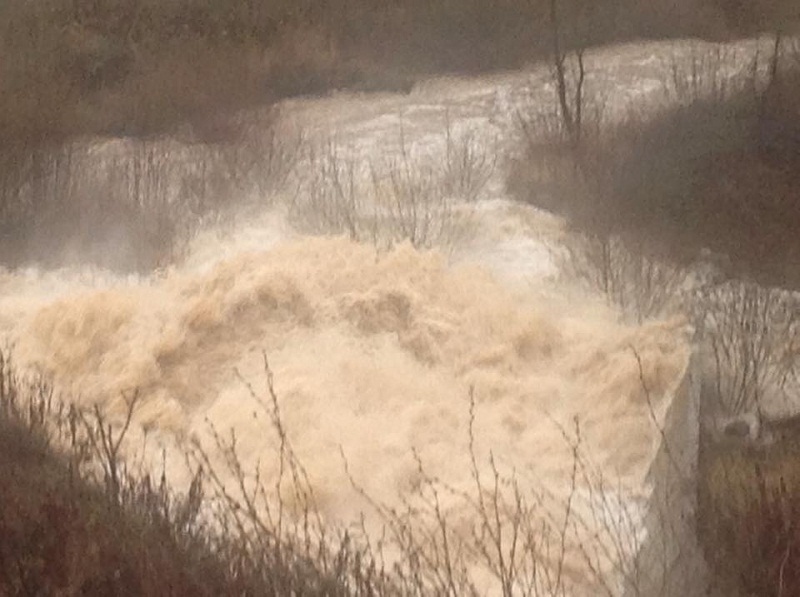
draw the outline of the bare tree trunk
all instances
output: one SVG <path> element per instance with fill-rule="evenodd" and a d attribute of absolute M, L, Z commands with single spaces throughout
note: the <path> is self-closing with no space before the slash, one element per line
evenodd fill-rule
<path fill-rule="evenodd" d="M 769 88 L 778 83 L 780 57 L 782 41 L 782 30 L 776 30 L 775 35 L 772 57 L 770 63 L 770 73 L 768 87 Z"/>
<path fill-rule="evenodd" d="M 558 98 L 561 118 L 568 134 L 572 139 L 573 135 L 573 121 L 572 112 L 569 104 L 567 92 L 567 84 L 565 68 L 566 55 L 562 48 L 560 16 L 558 10 L 558 4 L 559 0 L 550 0 L 550 12 L 551 24 L 553 31 L 553 60 L 555 69 L 556 83 L 556 90 Z"/>
<path fill-rule="evenodd" d="M 584 53 L 586 49 L 581 46 L 571 50 L 565 49 L 562 34 L 564 27 L 559 9 L 559 0 L 550 0 L 550 17 L 553 36 L 552 41 L 552 59 L 555 72 L 555 84 L 560 117 L 569 141 L 576 147 L 581 143 L 582 131 L 585 73 Z M 574 61 L 577 68 L 577 73 L 570 73 L 570 64 Z M 570 79 L 574 75 L 574 91 L 570 92 Z"/>
<path fill-rule="evenodd" d="M 782 105 L 779 76 L 782 40 L 782 33 L 779 29 L 775 31 L 772 53 L 770 57 L 768 76 L 767 80 L 757 104 L 759 133 L 762 152 L 769 152 L 774 139 L 780 136 L 777 123 L 780 119 L 775 120 L 776 116 L 774 112 L 776 106 Z"/>

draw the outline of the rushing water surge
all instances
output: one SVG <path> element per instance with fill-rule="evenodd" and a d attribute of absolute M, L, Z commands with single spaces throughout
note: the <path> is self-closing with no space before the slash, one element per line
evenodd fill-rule
<path fill-rule="evenodd" d="M 150 276 L 126 278 L 87 270 L 25 271 L 0 274 L 0 330 L 13 344 L 17 365 L 49 375 L 62 391 L 86 403 L 98 402 L 111 412 L 121 412 L 124 396 L 140 393 L 136 421 L 152 435 L 151 448 L 193 436 L 213 452 L 212 430 L 235 433 L 243 467 L 268 479 L 277 475 L 276 438 L 267 412 L 252 394 L 267 400 L 265 355 L 272 373 L 283 425 L 307 473 L 320 513 L 334 524 L 353 525 L 365 511 L 372 529 L 380 525 L 364 495 L 378 503 L 397 506 L 414 499 L 426 477 L 452 489 L 442 494 L 443 508 L 452 514 L 456 533 L 475 513 L 460 496 L 474 492 L 476 469 L 490 489 L 494 472 L 515 479 L 522 494 L 539 497 L 544 519 L 569 534 L 564 571 L 576 593 L 597 594 L 596 574 L 615 574 L 614 556 L 586 556 L 592 537 L 612 553 L 613 531 L 632 534 L 631 545 L 641 540 L 640 507 L 648 497 L 647 473 L 657 450 L 665 413 L 690 361 L 690 331 L 681 319 L 628 324 L 599 297 L 589 296 L 559 276 L 547 247 L 558 243 L 562 225 L 550 215 L 511 202 L 502 191 L 503 165 L 499 160 L 469 205 L 456 202 L 447 216 L 468 222 L 458 233 L 419 249 L 397 238 L 376 246 L 367 234 L 309 235 L 278 201 L 224 233 L 209 228 L 197 235 L 186 258 Z M 445 79 L 423 83 L 409 95 L 350 96 L 288 101 L 281 108 L 282 125 L 302 129 L 309 142 L 335 143 L 341 155 L 367 170 L 353 175 L 375 190 L 378 169 L 407 153 L 420 163 L 442 160 L 446 135 L 469 135 L 474 146 L 501 156 L 511 151 L 515 112 L 534 96 L 551 102 L 545 69 L 473 80 Z M 647 93 L 662 77 L 653 65 L 660 49 L 634 46 L 598 54 L 593 77 L 606 78 L 613 104 Z M 304 174 L 314 168 L 312 157 L 295 170 L 293 206 L 302 200 Z M 477 585 L 494 586 L 481 566 L 472 561 Z M 170 470 L 180 480 L 182 458 L 176 454 Z M 363 211 L 380 204 L 373 194 L 360 205 Z M 580 523 L 562 523 L 570 507 Z"/>

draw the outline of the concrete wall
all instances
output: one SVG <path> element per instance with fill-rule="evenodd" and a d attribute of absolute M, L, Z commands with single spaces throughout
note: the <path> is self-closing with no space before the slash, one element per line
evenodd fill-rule
<path fill-rule="evenodd" d="M 628 582 L 624 592 L 624 596 L 698 597 L 712 595 L 709 591 L 710 581 L 706 565 L 697 541 L 696 530 L 696 488 L 700 430 L 700 402 L 702 391 L 702 369 L 699 356 L 694 355 L 691 359 L 682 383 L 673 400 L 661 431 L 661 444 L 648 475 L 654 489 L 645 518 L 647 536 L 639 551 L 635 564 L 636 573 Z"/>

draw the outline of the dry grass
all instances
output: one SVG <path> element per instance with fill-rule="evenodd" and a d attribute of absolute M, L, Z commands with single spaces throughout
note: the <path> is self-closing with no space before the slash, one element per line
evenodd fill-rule
<path fill-rule="evenodd" d="M 136 395 L 128 396 L 128 416 L 120 421 L 108 421 L 99 409 L 85 411 L 59 402 L 44 381 L 20 379 L 5 354 L 0 362 L 0 490 L 0 589 L 4 594 L 121 595 L 229 595 L 233 594 L 304 595 L 398 594 L 367 554 L 345 535 L 321 537 L 313 526 L 265 526 L 264 512 L 249 510 L 248 494 L 234 504 L 222 487 L 215 485 L 214 473 L 194 466 L 194 479 L 184 495 L 171 491 L 165 477 L 128 467 L 121 450 L 136 404 Z"/>
<path fill-rule="evenodd" d="M 88 441 L 86 432 L 108 432 L 110 442 L 118 438 L 119 430 L 101 427 L 103 421 L 70 409 L 59 410 L 57 419 L 64 427 L 49 426 L 58 407 L 50 389 L 43 382 L 19 380 L 4 354 L 0 387 L 0 424 L 3 459 L 0 463 L 0 585 L 8 595 L 39 594 L 91 595 L 156 594 L 168 587 L 201 595 L 217 594 L 213 587 L 219 587 L 227 572 L 211 557 L 203 527 L 196 519 L 195 495 L 171 496 L 164 485 L 147 476 L 134 481 L 115 469 L 116 477 L 105 476 L 105 482 L 93 482 L 84 468 L 92 458 L 106 458 L 95 450 L 101 445 Z M 60 449 L 62 442 L 71 444 L 65 452 Z"/>
<path fill-rule="evenodd" d="M 709 444 L 704 447 L 700 463 L 700 477 L 706 480 L 700 487 L 698 519 L 701 539 L 707 559 L 718 574 L 729 594 L 774 597 L 798 594 L 800 587 L 799 567 L 800 541 L 797 524 L 800 519 L 800 471 L 797 466 L 799 451 L 797 428 L 790 435 L 771 445 L 760 447 L 727 443 L 722 445 Z"/>

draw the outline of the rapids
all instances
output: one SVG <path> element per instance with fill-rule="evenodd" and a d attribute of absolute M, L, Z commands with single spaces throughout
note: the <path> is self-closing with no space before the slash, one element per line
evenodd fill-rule
<path fill-rule="evenodd" d="M 649 495 L 645 477 L 660 440 L 659 425 L 689 362 L 691 331 L 682 319 L 628 324 L 612 308 L 560 277 L 548 247 L 557 244 L 563 228 L 557 218 L 511 201 L 504 189 L 502 162 L 469 213 L 473 225 L 469 237 L 445 248 L 416 249 L 404 242 L 380 249 L 339 236 L 309 236 L 296 229 L 276 202 L 225 232 L 207 228 L 195 238 L 187 258 L 148 276 L 121 276 L 79 267 L 44 272 L 38 268 L 0 273 L 0 332 L 13 347 L 17 365 L 52 377 L 59 390 L 85 403 L 100 403 L 112 413 L 122 411 L 123 397 L 138 389 L 142 401 L 135 419 L 152 437 L 151 450 L 193 436 L 212 450 L 211 429 L 234 430 L 245 470 L 260 469 L 265 478 L 275 474 L 276 440 L 264 411 L 244 383 L 266 398 L 264 355 L 268 358 L 285 428 L 311 482 L 323 517 L 342 525 L 354 523 L 370 506 L 355 492 L 344 469 L 343 454 L 353 478 L 376 502 L 398 504 L 419 489 L 420 473 L 415 452 L 427 474 L 462 492 L 473 488 L 469 451 L 470 393 L 475 397 L 474 452 L 480 467 L 487 470 L 490 453 L 502 474 L 515 473 L 525 491 L 546 491 L 556 503 L 574 492 L 572 444 L 577 421 L 582 451 L 633 510 Z M 289 100 L 280 105 L 281 127 L 303 130 L 309 139 L 334 139 L 346 154 L 360 160 L 393 154 L 402 142 L 433 161 L 441 150 L 443 122 L 474 135 L 480 145 L 503 156 L 513 152 L 516 111 L 551 96 L 546 67 L 471 79 L 449 77 L 422 82 L 409 95 L 336 93 L 330 97 Z M 601 87 L 614 110 L 654 92 L 664 78 L 661 54 L 682 45 L 648 44 L 606 49 L 591 53 L 591 83 Z M 180 487 L 182 457 L 176 454 L 168 466 Z M 464 506 L 452 496 L 452 509 Z"/>

